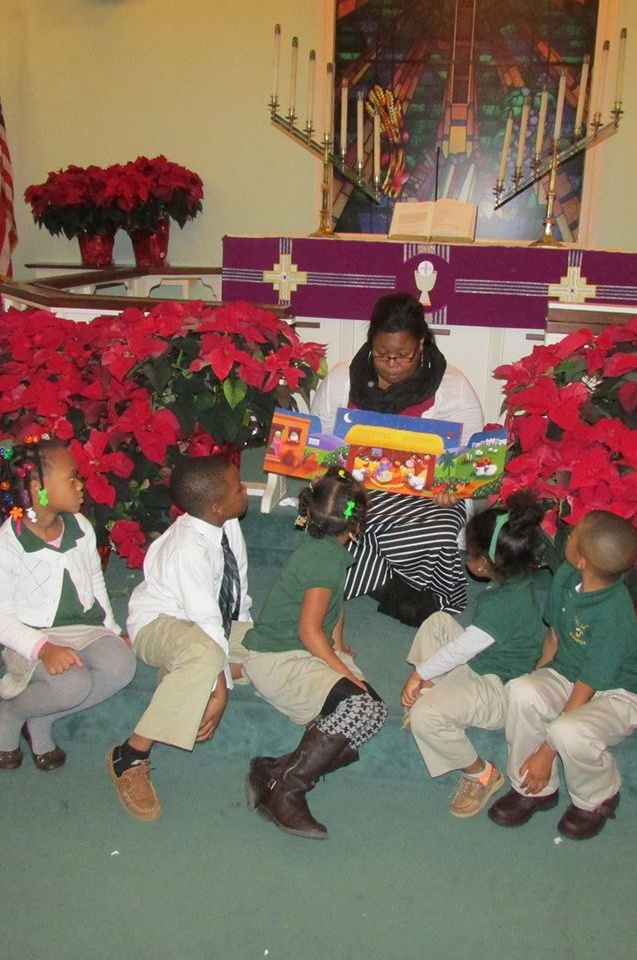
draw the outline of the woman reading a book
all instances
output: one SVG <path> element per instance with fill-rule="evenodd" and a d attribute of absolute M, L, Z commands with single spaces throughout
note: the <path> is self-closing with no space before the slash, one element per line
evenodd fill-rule
<path fill-rule="evenodd" d="M 321 419 L 324 432 L 331 432 L 338 407 L 345 407 L 462 423 L 462 444 L 483 428 L 483 413 L 478 398 L 462 372 L 447 365 L 424 318 L 423 306 L 409 294 L 399 293 L 383 297 L 374 305 L 366 342 L 350 362 L 337 363 L 317 389 L 310 412 Z M 349 545 L 357 563 L 348 570 L 345 589 L 345 600 L 368 593 L 378 599 L 380 611 L 416 626 L 434 611 L 460 612 L 466 604 L 466 580 L 458 548 L 458 538 L 467 518 L 467 501 L 458 501 L 447 492 L 428 499 L 380 491 L 370 491 L 367 527 L 359 542 Z"/>

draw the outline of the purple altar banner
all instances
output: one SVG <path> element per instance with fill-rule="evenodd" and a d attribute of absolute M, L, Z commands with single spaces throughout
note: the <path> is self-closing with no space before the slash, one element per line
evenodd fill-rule
<path fill-rule="evenodd" d="M 352 239 L 289 237 L 223 237 L 222 296 L 224 301 L 241 300 L 290 306 L 295 317 L 367 320 L 378 297 L 393 291 L 408 291 L 422 302 L 428 321 L 437 324 L 544 329 L 548 302 L 624 305 L 637 302 L 637 254 L 589 250 L 569 246 L 543 247 L 483 243 L 467 244 L 444 244 Z"/>

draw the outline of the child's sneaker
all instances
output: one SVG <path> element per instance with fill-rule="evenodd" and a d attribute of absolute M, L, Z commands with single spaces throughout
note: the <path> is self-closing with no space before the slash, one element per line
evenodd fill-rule
<path fill-rule="evenodd" d="M 127 769 L 118 777 L 115 771 L 113 763 L 113 752 L 111 749 L 106 757 L 106 763 L 112 780 L 115 785 L 119 797 L 126 810 L 134 817 L 144 820 L 153 820 L 159 818 L 161 811 L 160 802 L 149 777 L 150 765 L 148 760 L 137 761 L 134 765 Z"/>
<path fill-rule="evenodd" d="M 461 776 L 452 798 L 450 809 L 452 815 L 462 818 L 470 817 L 480 812 L 485 806 L 489 800 L 504 784 L 505 778 L 501 771 L 492 763 L 488 763 L 485 771 L 477 777 L 472 777 L 465 775 Z"/>

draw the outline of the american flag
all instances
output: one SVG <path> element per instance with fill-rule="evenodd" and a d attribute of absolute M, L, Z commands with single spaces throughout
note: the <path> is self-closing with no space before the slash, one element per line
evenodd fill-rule
<path fill-rule="evenodd" d="M 2 108 L 0 103 L 0 274 L 12 277 L 12 253 L 17 243 L 17 233 L 14 215 L 13 198 L 13 180 L 10 157 Z"/>

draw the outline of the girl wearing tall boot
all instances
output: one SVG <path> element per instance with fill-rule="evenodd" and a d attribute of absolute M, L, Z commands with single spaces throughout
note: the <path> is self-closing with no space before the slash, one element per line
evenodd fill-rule
<path fill-rule="evenodd" d="M 343 642 L 343 589 L 347 568 L 354 562 L 345 545 L 359 536 L 365 523 L 366 501 L 365 491 L 345 470 L 332 468 L 319 480 L 300 492 L 299 511 L 307 534 L 274 583 L 253 629 L 248 632 L 243 643 L 251 650 L 244 669 L 259 694 L 281 712 L 306 729 L 296 749 L 285 756 L 252 758 L 246 784 L 248 805 L 288 833 L 304 838 L 327 839 L 327 829 L 311 813 L 305 797 L 321 776 L 359 760 L 359 748 L 380 730 L 387 718 L 387 708 L 354 663 L 350 652 Z"/>
<path fill-rule="evenodd" d="M 37 768 L 47 773 L 63 766 L 67 754 L 53 741 L 53 721 L 97 704 L 126 686 L 135 674 L 136 657 L 122 639 L 106 591 L 93 528 L 81 514 L 83 483 L 77 475 L 76 461 L 62 441 L 30 437 L 31 442 L 18 445 L 0 439 L 0 516 L 7 517 L 0 528 L 0 639 L 6 671 L 0 682 L 0 770 L 17 769 L 23 760 L 20 738 L 24 737 Z"/>

